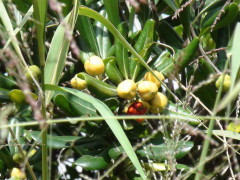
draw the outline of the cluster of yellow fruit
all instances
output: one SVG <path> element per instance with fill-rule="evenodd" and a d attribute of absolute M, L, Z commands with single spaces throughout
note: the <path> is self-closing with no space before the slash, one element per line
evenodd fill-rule
<path fill-rule="evenodd" d="M 127 100 L 131 100 L 135 98 L 137 95 L 137 92 L 143 101 L 148 101 L 150 105 L 149 105 L 151 113 L 160 113 L 166 107 L 168 100 L 166 96 L 162 93 L 157 91 L 161 85 L 161 84 L 158 80 L 152 73 L 148 72 L 144 75 L 144 80 L 136 84 L 133 80 L 127 79 L 129 80 L 125 80 L 119 84 L 117 88 L 117 92 L 118 96 Z M 90 75 L 96 76 L 101 74 L 104 73 L 105 67 L 103 61 L 100 57 L 96 56 L 91 56 L 84 64 L 85 71 Z M 86 89 L 87 85 L 86 81 L 77 77 L 77 75 L 73 78 L 72 78 L 70 82 L 72 87 L 76 89 L 81 90 Z M 161 72 L 155 71 L 154 72 L 158 78 L 162 81 L 164 80 L 164 77 Z"/>
<path fill-rule="evenodd" d="M 126 80 L 120 83 L 117 88 L 117 93 L 119 97 L 129 100 L 131 100 L 136 97 L 138 92 L 140 98 L 144 101 L 150 102 L 149 103 L 150 111 L 153 113 L 159 113 L 163 111 L 163 110 L 166 106 L 168 102 L 168 101 L 167 97 L 163 94 L 164 93 L 158 92 L 158 88 L 162 85 L 161 84 L 158 80 L 151 72 L 147 72 L 144 77 L 144 80 L 136 84 L 133 80 Z M 164 77 L 161 72 L 155 71 L 154 72 L 158 78 L 162 81 L 164 80 Z"/>
<path fill-rule="evenodd" d="M 105 68 L 105 66 L 102 59 L 100 57 L 96 56 L 91 56 L 84 64 L 85 71 L 90 75 L 95 76 L 100 75 L 104 72 Z M 72 87 L 79 90 L 83 90 L 83 89 L 87 88 L 87 84 L 85 80 L 82 79 L 77 77 L 77 75 L 73 78 L 72 78 L 70 82 Z"/>

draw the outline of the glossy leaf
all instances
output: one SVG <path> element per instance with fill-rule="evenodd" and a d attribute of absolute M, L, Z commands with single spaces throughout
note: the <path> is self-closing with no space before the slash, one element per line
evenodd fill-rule
<path fill-rule="evenodd" d="M 110 149 L 108 152 L 108 153 L 112 160 L 113 158 L 114 160 L 118 158 L 123 152 L 124 154 L 124 148 L 123 150 L 122 146 L 118 146 L 120 147 L 115 147 Z"/>
<path fill-rule="evenodd" d="M 103 24 L 98 21 L 96 21 L 94 25 L 94 27 L 96 38 L 98 45 L 100 53 L 101 58 L 104 59 L 106 58 L 109 50 L 111 46 L 110 38 L 109 37 L 109 33 L 107 29 Z M 101 10 L 99 13 L 105 17 L 106 18 L 107 18 L 107 14 L 105 10 Z"/>
<path fill-rule="evenodd" d="M 3 102 L 11 100 L 10 99 L 8 95 L 10 91 L 2 88 L 0 88 L 0 102 Z"/>
<path fill-rule="evenodd" d="M 180 70 L 181 70 L 187 66 L 193 59 L 195 55 L 198 48 L 199 43 L 200 41 L 198 37 L 195 37 L 188 45 L 187 47 L 180 51 L 178 59 L 176 60 L 177 62 L 177 66 L 179 66 Z"/>
<path fill-rule="evenodd" d="M 232 55 L 231 66 L 231 90 L 233 89 L 235 84 L 239 78 L 240 60 L 239 62 L 240 52 L 238 47 L 240 46 L 240 23 L 237 23 L 233 37 L 233 39 L 232 43 L 229 48 L 231 48 L 228 53 L 231 55 Z"/>
<path fill-rule="evenodd" d="M 112 1 L 107 0 L 103 0 L 104 5 L 106 9 L 110 22 L 116 27 L 118 26 L 119 23 L 120 25 L 119 7 L 119 0 L 110 0 Z"/>
<path fill-rule="evenodd" d="M 83 169 L 88 170 L 98 170 L 103 169 L 107 167 L 109 163 L 105 161 L 103 157 L 99 156 L 92 156 L 88 155 L 84 155 L 82 156 L 73 163 L 76 165 L 78 165 L 82 167 Z"/>
<path fill-rule="evenodd" d="M 11 89 L 15 87 L 17 87 L 17 83 L 11 78 L 0 73 L 0 87 L 3 88 L 7 89 Z"/>
<path fill-rule="evenodd" d="M 66 112 L 70 115 L 77 116 L 88 115 L 95 116 L 97 115 L 96 111 L 97 111 L 91 104 L 80 98 L 72 95 L 68 93 L 64 92 L 58 92 L 53 99 L 53 100 L 57 106 L 61 108 L 62 110 Z"/>
<path fill-rule="evenodd" d="M 6 147 L 2 147 L 0 150 L 0 158 L 3 162 L 6 167 L 10 169 L 11 168 L 13 168 L 14 164 L 12 157 L 9 151 Z"/>
<path fill-rule="evenodd" d="M 215 135 L 229 138 L 237 140 L 240 140 L 240 134 L 235 132 L 224 130 L 214 130 L 211 132 Z"/>
<path fill-rule="evenodd" d="M 238 5 L 235 3 L 230 3 L 232 4 L 228 4 L 224 9 L 225 13 L 221 16 L 221 18 L 214 26 L 213 30 L 216 30 L 224 27 L 228 25 L 233 22 L 236 18 L 238 14 Z M 201 31 L 201 35 L 200 36 L 209 32 L 211 28 L 221 9 L 221 7 L 217 8 L 215 9 L 217 10 L 213 10 L 215 13 L 213 16 L 210 12 L 210 17 L 205 23 L 204 21 L 203 27 L 206 27 Z M 208 17 L 209 16 L 205 17 L 208 18 Z"/>
<path fill-rule="evenodd" d="M 159 29 L 158 30 L 160 38 L 160 39 L 164 40 L 165 43 L 173 47 L 174 48 L 178 49 L 182 49 L 183 47 L 183 41 L 179 36 L 177 33 L 170 24 L 169 24 L 164 20 L 162 20 L 159 25 Z"/>
<path fill-rule="evenodd" d="M 13 0 L 13 2 L 16 6 L 18 10 L 24 13 L 26 13 L 30 7 L 32 3 L 31 0 Z"/>
<path fill-rule="evenodd" d="M 128 51 L 122 44 L 118 39 L 119 38 L 115 38 L 115 46 L 114 44 L 115 50 L 116 62 L 118 66 L 120 71 L 125 78 L 126 79 L 128 79 L 129 73 L 129 60 Z M 126 23 L 120 23 L 117 28 L 119 31 L 123 36 L 124 37 L 126 37 L 127 33 L 126 29 L 127 29 Z"/>
<path fill-rule="evenodd" d="M 49 148 L 58 149 L 70 147 L 71 143 L 72 143 L 78 139 L 80 138 L 76 136 L 59 136 L 51 135 L 47 135 L 47 145 Z M 26 131 L 35 141 L 41 144 L 42 142 L 41 136 L 41 132 L 37 131 Z"/>
<path fill-rule="evenodd" d="M 100 98 L 106 98 L 110 97 L 115 96 L 117 95 L 116 88 L 116 87 L 111 85 L 107 83 L 97 79 L 85 73 L 80 73 L 76 75 L 83 80 L 86 80 L 87 84 L 87 88 L 90 89 L 88 90 Z"/>
<path fill-rule="evenodd" d="M 123 79 L 122 75 L 119 71 L 117 66 L 115 62 L 115 59 L 111 58 L 108 58 L 104 60 L 105 68 L 105 72 L 108 77 L 111 81 L 112 82 L 116 84 L 117 85 L 123 81 Z"/>
<path fill-rule="evenodd" d="M 195 116 L 189 111 L 191 110 L 186 109 L 171 102 L 169 102 L 167 107 L 166 108 L 163 113 L 165 115 L 176 117 L 177 116 L 181 118 L 182 119 L 184 119 L 184 121 L 192 125 L 196 125 L 200 124 L 201 121 L 200 120 L 196 118 L 186 117 L 187 116 Z"/>
<path fill-rule="evenodd" d="M 87 44 L 88 48 L 87 47 L 83 47 L 86 49 L 86 48 L 92 52 L 93 52 L 98 56 L 100 56 L 100 52 L 98 44 L 96 37 L 96 35 L 92 24 L 89 17 L 79 16 L 76 23 L 76 29 L 80 32 L 80 36 L 84 41 Z"/>
<path fill-rule="evenodd" d="M 143 157 L 147 157 L 157 162 L 161 162 L 165 160 L 167 160 L 167 156 L 173 156 L 177 159 L 179 159 L 183 157 L 189 153 L 189 152 L 193 147 L 193 142 L 189 141 L 178 141 L 168 140 L 164 143 L 159 145 L 147 145 L 144 149 L 138 150 L 137 149 L 137 154 L 138 154 Z"/>
<path fill-rule="evenodd" d="M 175 11 L 179 8 L 179 4 L 178 6 L 177 1 L 171 0 L 164 0 L 165 3 L 174 11 Z"/>
<path fill-rule="evenodd" d="M 153 43 L 154 38 L 154 34 L 155 24 L 156 24 L 154 20 L 151 19 L 147 21 L 140 36 L 137 41 L 134 47 L 137 52 L 140 53 L 141 57 L 145 60 L 143 61 L 147 61 L 150 55 L 149 48 L 150 48 L 152 43 Z M 137 57 L 132 56 L 131 59 L 129 67 L 130 75 L 133 80 L 135 80 L 139 74 L 142 68 L 142 64 L 135 58 Z"/>
<path fill-rule="evenodd" d="M 21 146 L 22 147 L 23 147 L 25 142 L 24 139 L 24 129 L 23 127 L 19 127 L 13 126 L 15 127 L 11 127 L 12 130 L 18 142 Z M 19 152 L 14 140 L 15 140 L 11 135 L 9 132 L 8 138 L 8 142 L 10 153 L 12 156 L 16 153 Z M 10 120 L 10 125 L 14 125 L 18 123 L 19 123 L 18 119 L 14 118 Z"/>

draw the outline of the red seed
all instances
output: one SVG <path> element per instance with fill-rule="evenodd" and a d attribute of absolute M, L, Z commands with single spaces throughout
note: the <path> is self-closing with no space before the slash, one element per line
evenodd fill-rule
<path fill-rule="evenodd" d="M 143 119 L 136 119 L 136 121 L 139 123 L 141 123 L 145 120 Z"/>
<path fill-rule="evenodd" d="M 139 108 L 142 107 L 142 103 L 140 102 L 135 102 L 135 104 L 134 102 L 132 106 L 135 108 Z"/>
<path fill-rule="evenodd" d="M 137 111 L 134 107 L 130 106 L 128 110 L 127 114 L 132 114 L 132 115 L 137 113 Z"/>

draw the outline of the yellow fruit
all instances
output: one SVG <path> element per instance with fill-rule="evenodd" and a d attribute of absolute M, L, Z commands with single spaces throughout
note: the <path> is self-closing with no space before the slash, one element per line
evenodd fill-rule
<path fill-rule="evenodd" d="M 27 155 L 29 159 L 30 158 L 32 157 L 36 154 L 37 150 L 36 149 L 32 149 Z"/>
<path fill-rule="evenodd" d="M 147 72 L 144 77 L 145 80 L 150 81 L 156 84 L 158 88 L 161 86 L 161 82 L 159 82 L 157 78 L 150 72 Z M 154 71 L 154 72 L 158 78 L 162 81 L 165 79 L 162 73 L 157 71 Z"/>
<path fill-rule="evenodd" d="M 100 57 L 96 56 L 92 56 L 84 63 L 84 67 L 86 71 L 89 75 L 93 75 L 93 76 L 102 74 L 104 71 L 105 67 L 103 61 Z"/>
<path fill-rule="evenodd" d="M 24 158 L 22 156 L 20 152 L 18 152 L 14 154 L 13 157 L 13 161 L 19 164 L 23 163 L 24 162 Z M 24 156 L 25 155 L 28 153 L 26 151 L 22 151 L 24 152 Z"/>
<path fill-rule="evenodd" d="M 130 80 L 125 80 L 119 84 L 117 88 L 117 93 L 119 97 L 130 100 L 134 98 L 135 97 L 136 97 L 137 90 L 136 92 L 137 87 L 134 81 Z"/>
<path fill-rule="evenodd" d="M 152 106 L 150 110 L 153 113 L 159 113 L 163 111 L 166 106 L 168 102 L 168 100 L 166 96 L 162 93 L 158 92 L 153 98 L 150 102 L 151 107 Z"/>
<path fill-rule="evenodd" d="M 228 91 L 229 88 L 231 84 L 231 77 L 229 75 L 225 74 L 225 76 L 223 75 L 219 76 L 219 77 L 216 82 L 215 84 L 218 89 L 219 89 L 222 83 L 223 80 L 223 90 L 224 92 Z M 224 80 L 223 78 L 224 76 Z"/>
<path fill-rule="evenodd" d="M 24 171 L 23 173 L 19 168 L 13 168 L 11 172 L 11 178 L 14 178 L 18 180 L 22 180 L 26 179 L 26 175 Z"/>
<path fill-rule="evenodd" d="M 32 65 L 28 67 L 29 69 L 29 71 L 27 71 L 27 68 L 25 68 L 24 73 L 26 77 L 26 78 L 29 82 L 33 82 L 33 80 L 30 74 L 30 72 L 31 72 L 34 78 L 38 81 L 40 80 L 41 76 L 41 71 L 39 67 L 35 65 Z"/>
<path fill-rule="evenodd" d="M 229 123 L 227 127 L 227 128 L 228 131 L 232 131 L 238 133 L 240 133 L 240 123 L 234 124 L 236 123 L 231 122 L 233 123 Z"/>
<path fill-rule="evenodd" d="M 80 78 L 79 79 L 76 75 L 75 77 L 71 79 L 70 83 L 73 88 L 75 89 L 82 90 L 86 88 L 87 87 L 87 83 L 86 80 L 84 80 Z"/>
<path fill-rule="evenodd" d="M 150 81 L 142 81 L 138 83 L 138 92 L 140 96 L 142 99 L 147 101 L 152 99 L 156 94 L 158 92 L 158 88 L 156 84 Z"/>

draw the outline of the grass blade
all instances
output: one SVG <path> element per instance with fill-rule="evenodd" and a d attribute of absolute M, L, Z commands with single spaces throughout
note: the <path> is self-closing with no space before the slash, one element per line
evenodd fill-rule
<path fill-rule="evenodd" d="M 59 26 L 56 31 L 53 37 L 48 54 L 44 71 L 45 71 L 44 76 L 44 83 L 47 84 L 57 85 L 60 79 L 64 66 L 70 43 L 70 40 L 68 36 L 66 36 L 66 31 L 68 34 L 72 34 L 75 24 L 77 16 L 77 9 L 78 3 L 75 3 L 75 5 L 73 9 L 70 13 Z M 48 105 L 53 95 L 53 93 L 49 91 L 45 93 L 46 97 L 45 101 L 47 106 Z"/>
<path fill-rule="evenodd" d="M 18 26 L 14 31 L 14 36 L 16 36 L 21 29 L 25 24 L 29 18 L 30 18 L 33 13 L 33 6 L 31 6 L 24 17 L 23 18 L 19 25 Z M 11 42 L 12 40 L 10 37 L 5 44 L 3 48 L 3 51 L 6 49 Z"/>

